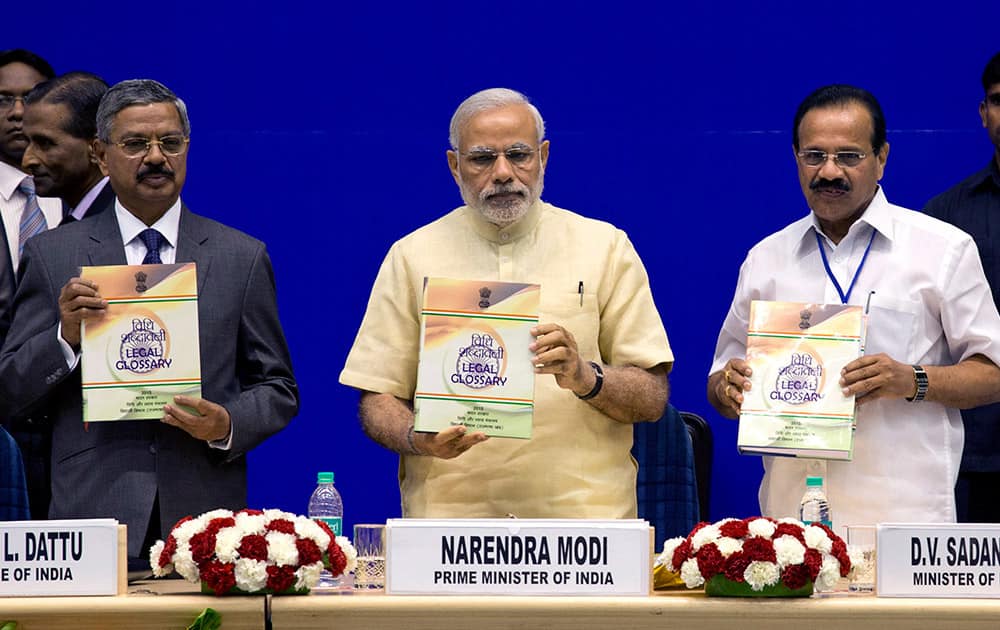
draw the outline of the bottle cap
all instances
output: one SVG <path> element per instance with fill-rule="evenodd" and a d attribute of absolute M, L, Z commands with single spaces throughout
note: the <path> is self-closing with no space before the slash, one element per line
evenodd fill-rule
<path fill-rule="evenodd" d="M 815 476 L 807 476 L 806 483 L 806 487 L 823 487 L 823 477 Z"/>
<path fill-rule="evenodd" d="M 334 483 L 334 472 L 319 472 L 317 475 L 317 483 Z"/>

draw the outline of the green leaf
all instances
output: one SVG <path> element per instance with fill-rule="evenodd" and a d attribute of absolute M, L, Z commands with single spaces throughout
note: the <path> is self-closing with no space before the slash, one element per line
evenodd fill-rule
<path fill-rule="evenodd" d="M 218 612 L 211 608 L 205 608 L 202 612 L 186 630 L 217 630 L 221 627 L 222 617 Z M 1 628 L 0 630 L 5 630 Z"/>
<path fill-rule="evenodd" d="M 0 630 L 17 630 L 18 625 L 16 621 L 7 621 L 0 625 Z"/>

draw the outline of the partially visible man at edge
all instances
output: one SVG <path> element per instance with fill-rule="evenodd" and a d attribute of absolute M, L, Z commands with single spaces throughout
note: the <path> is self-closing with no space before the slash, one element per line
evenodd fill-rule
<path fill-rule="evenodd" d="M 866 355 L 848 364 L 839 378 L 845 395 L 855 395 L 858 403 L 853 462 L 765 456 L 759 499 L 763 515 L 795 518 L 807 475 L 823 475 L 838 529 L 849 523 L 955 522 L 954 486 L 964 441 L 959 409 L 1000 400 L 1000 316 L 991 298 L 975 244 L 967 234 L 945 223 L 889 203 L 879 185 L 889 153 L 884 116 L 876 98 L 864 89 L 834 84 L 814 91 L 800 104 L 793 122 L 793 145 L 801 188 L 811 213 L 753 246 L 742 266 L 733 302 L 722 328 L 708 382 L 708 400 L 724 417 L 737 418 L 751 371 L 745 360 L 749 310 L 751 300 L 870 305 Z"/>
<path fill-rule="evenodd" d="M 1000 52 L 988 61 L 982 75 L 983 99 L 979 104 L 979 114 L 994 148 L 989 164 L 983 169 L 930 200 L 924 209 L 925 213 L 954 225 L 969 233 L 976 242 L 992 292 L 994 303 L 1000 305 Z M 1000 403 L 962 410 L 966 438 L 956 491 L 957 517 L 960 522 L 1000 523 Z"/>
<path fill-rule="evenodd" d="M 63 223 L 94 216 L 114 206 L 114 193 L 97 161 L 94 144 L 97 140 L 96 116 L 101 99 L 109 87 L 99 76 L 84 72 L 71 72 L 38 85 L 25 97 L 24 132 L 29 141 L 22 160 L 22 168 L 32 175 L 39 195 L 61 198 L 63 205 Z"/>
<path fill-rule="evenodd" d="M 115 518 L 128 526 L 129 568 L 149 568 L 148 548 L 182 517 L 222 507 L 236 510 L 246 506 L 246 453 L 285 426 L 298 411 L 299 396 L 285 339 L 278 316 L 273 271 L 263 242 L 192 212 L 179 199 L 185 181 L 190 129 L 186 106 L 172 91 L 154 80 L 129 80 L 113 86 L 102 99 L 98 114 L 97 158 L 117 196 L 114 210 L 33 237 L 26 245 L 10 330 L 0 355 L 0 414 L 28 413 L 38 405 L 48 405 L 52 439 L 52 496 L 49 518 Z M 79 362 L 81 322 L 103 317 L 107 303 L 93 281 L 77 277 L 81 266 L 168 263 L 193 262 L 197 265 L 202 398 L 176 395 L 160 420 L 83 423 Z"/>
<path fill-rule="evenodd" d="M 620 518 L 636 516 L 636 467 L 630 455 L 634 422 L 658 420 L 668 399 L 667 374 L 674 359 L 652 297 L 645 270 L 626 234 L 607 223 L 583 217 L 540 201 L 549 146 L 540 112 L 519 92 L 500 88 L 477 92 L 461 104 L 451 120 L 448 165 L 466 204 L 394 243 L 378 274 L 363 322 L 339 380 L 361 391 L 360 414 L 364 430 L 375 441 L 402 456 L 399 474 L 404 517 L 573 517 Z M 437 433 L 414 432 L 413 399 L 420 342 L 420 307 L 425 276 L 539 283 L 541 287 L 540 323 L 532 332 L 536 376 L 533 434 L 529 441 L 493 438 L 458 425 Z"/>

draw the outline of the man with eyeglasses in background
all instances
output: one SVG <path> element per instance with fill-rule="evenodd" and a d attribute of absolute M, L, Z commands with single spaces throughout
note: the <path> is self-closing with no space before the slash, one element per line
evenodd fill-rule
<path fill-rule="evenodd" d="M 996 53 L 987 63 L 980 78 L 985 96 L 978 106 L 981 122 L 994 146 L 989 164 L 983 169 L 930 200 L 924 209 L 925 213 L 954 225 L 969 233 L 977 244 L 995 304 L 1000 304 L 1000 190 L 1000 53 Z M 956 489 L 956 497 L 959 522 L 1000 523 L 1000 405 L 994 404 L 963 410 L 962 416 L 966 433 L 966 442 Z"/>
<path fill-rule="evenodd" d="M 625 233 L 611 225 L 560 209 L 540 200 L 549 148 L 541 115 L 523 94 L 498 87 L 473 94 L 460 105 L 451 120 L 448 165 L 466 204 L 394 243 L 379 272 L 359 332 L 339 381 L 361 391 L 360 414 L 364 430 L 376 442 L 400 455 L 402 512 L 405 517 L 563 517 L 622 518 L 636 517 L 636 467 L 631 455 L 633 423 L 658 420 L 668 399 L 667 374 L 674 360 L 641 262 Z M 420 343 L 420 316 L 425 276 L 535 283 L 541 284 L 540 324 L 533 330 L 536 375 L 534 420 L 531 440 L 496 439 L 458 425 L 436 433 L 415 432 L 412 408 Z"/>
<path fill-rule="evenodd" d="M 870 92 L 852 86 L 833 85 L 817 89 L 799 105 L 792 128 L 800 185 L 812 213 L 753 246 L 742 266 L 733 302 L 722 328 L 708 382 L 708 401 L 725 417 L 738 418 L 751 371 L 745 361 L 750 301 L 757 300 L 868 305 L 869 319 L 865 354 L 836 375 L 846 395 L 856 395 L 857 407 L 853 462 L 765 456 L 759 499 L 763 515 L 796 518 L 807 475 L 823 476 L 838 529 L 848 524 L 887 522 L 955 522 L 954 486 L 964 437 L 959 409 L 1000 400 L 1000 316 L 994 306 L 975 244 L 969 235 L 945 223 L 889 203 L 879 185 L 889 152 L 883 110 Z"/>
<path fill-rule="evenodd" d="M 54 71 L 48 62 L 32 52 L 22 49 L 0 51 L 0 346 L 6 335 L 8 311 L 13 301 L 23 245 L 33 235 L 58 226 L 61 217 L 60 200 L 40 197 L 32 177 L 22 170 L 22 158 L 29 143 L 23 129 L 24 101 L 27 94 L 37 85 L 53 77 Z M 0 421 L 16 440 L 22 453 L 29 492 L 29 503 L 33 518 L 45 518 L 48 498 L 49 448 L 47 430 L 37 425 L 35 417 L 12 418 L 0 415 Z"/>
<path fill-rule="evenodd" d="M 113 517 L 128 525 L 129 568 L 149 569 L 148 548 L 182 517 L 222 507 L 236 510 L 246 506 L 246 453 L 288 423 L 298 410 L 298 392 L 277 311 L 272 267 L 263 243 L 238 231 L 192 213 L 180 202 L 191 132 L 185 104 L 163 85 L 151 80 L 129 80 L 113 86 L 102 99 L 97 115 L 97 159 L 117 196 L 114 209 L 87 220 L 70 223 L 32 239 L 25 249 L 21 289 L 16 296 L 8 339 L 0 355 L 0 404 L 5 412 L 29 411 L 39 405 L 49 405 L 52 436 L 52 496 L 49 518 Z M 178 396 L 166 407 L 161 421 L 82 422 L 81 382 L 79 369 L 81 322 L 101 319 L 107 304 L 94 282 L 78 277 L 80 266 L 171 263 L 196 262 L 199 290 L 199 334 L 203 399 Z"/>

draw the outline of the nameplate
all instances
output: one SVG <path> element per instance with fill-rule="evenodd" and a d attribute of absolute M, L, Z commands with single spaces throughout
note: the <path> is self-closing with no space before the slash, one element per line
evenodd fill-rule
<path fill-rule="evenodd" d="M 468 519 L 442 520 L 420 519 L 390 519 L 387 524 L 387 558 L 386 593 L 394 594 L 541 595 L 648 595 L 650 591 L 652 549 L 649 523 L 641 520 Z"/>
<path fill-rule="evenodd" d="M 119 525 L 114 519 L 86 519 L 81 520 L 23 521 L 0 522 L 0 596 L 101 595 L 116 595 L 119 587 Z"/>
<path fill-rule="evenodd" d="M 895 597 L 964 598 L 1000 598 L 1000 524 L 891 524 L 878 525 L 877 542 L 877 573 L 876 588 L 878 596 Z"/>

